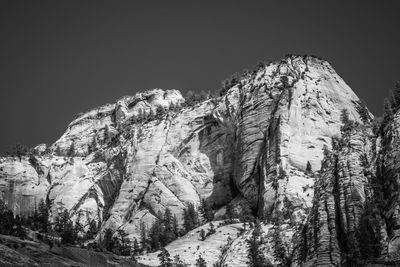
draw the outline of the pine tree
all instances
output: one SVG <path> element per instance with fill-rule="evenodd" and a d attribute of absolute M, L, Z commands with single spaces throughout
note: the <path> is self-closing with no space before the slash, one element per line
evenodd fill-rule
<path fill-rule="evenodd" d="M 118 241 L 115 243 L 117 243 L 119 248 L 118 248 L 120 255 L 125 256 L 129 256 L 131 247 L 130 245 L 130 241 L 127 237 L 128 235 L 124 230 L 120 229 L 118 231 L 117 229 L 118 237 L 117 235 Z"/>
<path fill-rule="evenodd" d="M 74 155 L 75 151 L 75 146 L 73 142 L 72 142 L 67 153 L 67 156 L 72 157 Z"/>
<path fill-rule="evenodd" d="M 12 234 L 12 229 L 14 225 L 14 215 L 12 211 L 6 208 L 5 208 L 0 216 L 0 233 L 5 235 L 9 235 Z"/>
<path fill-rule="evenodd" d="M 138 242 L 136 238 L 135 238 L 133 242 L 133 249 L 132 254 L 136 256 L 137 255 L 139 255 L 141 250 Z"/>
<path fill-rule="evenodd" d="M 200 233 L 200 237 L 203 242 L 206 238 L 206 235 L 204 229 L 201 229 Z"/>
<path fill-rule="evenodd" d="M 361 119 L 364 124 L 368 124 L 370 122 L 371 118 L 367 107 L 364 101 L 360 100 L 358 101 L 357 102 L 358 106 L 356 106 L 356 108 L 359 114 Z"/>
<path fill-rule="evenodd" d="M 39 203 L 38 211 L 39 227 L 40 231 L 47 233 L 50 227 L 48 210 L 49 208 L 48 204 L 45 203 L 43 199 L 41 199 Z"/>
<path fill-rule="evenodd" d="M 89 144 L 88 152 L 91 153 L 96 150 L 97 144 L 96 140 L 96 136 L 94 134 L 92 140 L 92 141 L 90 145 Z"/>
<path fill-rule="evenodd" d="M 162 225 L 164 224 L 164 214 L 160 211 L 158 211 L 157 214 L 156 218 L 157 218 L 161 226 Z"/>
<path fill-rule="evenodd" d="M 249 266 L 252 267 L 262 267 L 267 266 L 267 262 L 262 252 L 261 248 L 260 248 L 262 243 L 261 243 L 260 239 L 261 235 L 261 226 L 259 221 L 257 221 L 251 237 L 247 242 L 248 246 L 248 252 Z"/>
<path fill-rule="evenodd" d="M 109 228 L 107 228 L 105 232 L 103 240 L 103 244 L 105 249 L 111 252 L 112 251 L 114 247 L 113 234 L 112 230 Z"/>
<path fill-rule="evenodd" d="M 156 111 L 152 109 L 151 108 L 148 116 L 148 121 L 154 120 L 156 116 Z"/>
<path fill-rule="evenodd" d="M 215 233 L 216 231 L 214 227 L 214 225 L 211 221 L 209 224 L 210 228 L 208 230 L 209 234 L 211 235 Z"/>
<path fill-rule="evenodd" d="M 198 214 L 193 204 L 191 203 L 189 203 L 187 209 L 184 210 L 184 224 L 186 232 L 188 232 L 192 230 L 196 227 L 198 226 Z"/>
<path fill-rule="evenodd" d="M 385 98 L 384 101 L 384 108 L 383 119 L 382 124 L 383 128 L 391 121 L 392 121 L 394 116 L 394 112 L 391 104 L 387 98 Z"/>
<path fill-rule="evenodd" d="M 176 215 L 173 216 L 172 225 L 172 230 L 174 234 L 175 238 L 179 237 L 179 228 L 178 221 Z"/>
<path fill-rule="evenodd" d="M 61 150 L 60 146 L 57 146 L 54 152 L 56 154 L 54 155 L 60 156 L 61 154 Z"/>
<path fill-rule="evenodd" d="M 289 82 L 289 80 L 287 76 L 281 76 L 281 80 L 280 78 L 283 88 L 287 88 L 286 89 L 290 87 Z"/>
<path fill-rule="evenodd" d="M 235 214 L 233 207 L 231 204 L 228 204 L 226 207 L 226 213 L 225 215 L 228 220 L 229 223 L 233 223 L 234 218 L 236 217 Z"/>
<path fill-rule="evenodd" d="M 56 227 L 55 225 L 56 230 L 60 235 L 62 240 L 61 242 L 65 244 L 74 244 L 77 240 L 77 231 L 73 224 L 74 223 L 70 220 L 68 211 L 65 208 L 60 215 L 56 218 Z"/>
<path fill-rule="evenodd" d="M 323 158 L 321 162 L 321 171 L 325 170 L 331 161 L 332 159 L 332 154 L 330 150 L 329 150 L 327 145 L 325 143 L 323 146 Z"/>
<path fill-rule="evenodd" d="M 98 230 L 96 221 L 92 219 L 89 223 L 89 228 L 86 234 L 86 239 L 93 239 L 97 233 Z"/>
<path fill-rule="evenodd" d="M 24 156 L 28 154 L 28 150 L 30 150 L 25 146 L 19 143 L 18 143 L 13 146 L 10 154 L 13 156 L 17 156 L 21 161 L 22 156 Z"/>
<path fill-rule="evenodd" d="M 207 265 L 206 266 L 206 262 L 201 256 L 200 254 L 196 261 L 195 266 L 198 267 L 206 267 Z"/>
<path fill-rule="evenodd" d="M 306 170 L 305 169 L 306 174 L 311 174 L 312 172 L 312 167 L 309 161 L 307 161 Z"/>
<path fill-rule="evenodd" d="M 161 251 L 158 255 L 158 256 L 160 263 L 160 267 L 172 267 L 172 260 L 168 251 L 163 247 L 162 249 L 161 247 Z"/>
<path fill-rule="evenodd" d="M 110 141 L 110 137 L 109 128 L 107 124 L 104 129 L 104 142 L 105 144 L 109 142 Z"/>
<path fill-rule="evenodd" d="M 35 202 L 35 206 L 33 214 L 31 217 L 31 225 L 33 230 L 39 230 L 40 226 L 39 223 L 40 219 L 39 217 L 39 213 L 36 207 L 36 203 Z M 58 217 L 57 216 L 55 220 L 56 224 L 56 228 L 57 226 L 57 221 Z"/>
<path fill-rule="evenodd" d="M 329 158 L 331 154 L 331 152 L 326 144 L 324 144 L 323 147 L 323 154 L 324 158 Z"/>
<path fill-rule="evenodd" d="M 193 228 L 197 227 L 199 224 L 199 216 L 198 212 L 195 208 L 194 204 L 190 203 L 188 207 L 188 212 L 190 217 L 192 218 L 193 222 Z"/>
<path fill-rule="evenodd" d="M 377 204 L 372 201 L 366 201 L 365 206 L 364 212 L 360 219 L 359 228 L 357 232 L 357 236 L 359 248 L 362 258 L 366 259 L 371 258 L 375 258 L 379 257 L 383 250 L 381 242 L 382 238 L 381 233 L 381 220 L 382 220 Z"/>
<path fill-rule="evenodd" d="M 212 221 L 214 218 L 214 214 L 212 209 L 211 206 L 207 203 L 205 199 L 202 199 L 201 202 L 200 209 L 200 213 L 205 220 L 207 222 Z"/>
<path fill-rule="evenodd" d="M 131 257 L 131 261 L 135 263 L 137 263 L 137 257 L 136 259 L 137 255 L 136 255 L 133 253 L 132 252 L 130 259 Z"/>
<path fill-rule="evenodd" d="M 163 222 L 162 222 L 164 230 L 163 233 L 163 237 L 164 245 L 165 245 L 171 242 L 176 239 L 175 230 L 174 232 L 173 225 L 173 217 L 170 209 L 168 208 L 166 208 L 163 218 Z"/>
<path fill-rule="evenodd" d="M 19 215 L 17 215 L 14 220 L 14 224 L 15 230 L 13 234 L 21 239 L 25 239 L 27 237 L 27 233 L 25 229 L 22 224 L 22 220 Z"/>
<path fill-rule="evenodd" d="M 252 211 L 248 203 L 244 201 L 242 201 L 239 206 L 240 210 L 240 212 L 239 217 L 241 222 L 255 221 L 254 220 L 254 216 Z M 238 217 L 238 215 L 235 216 Z"/>
<path fill-rule="evenodd" d="M 272 240 L 273 254 L 275 258 L 276 259 L 281 263 L 277 266 L 279 266 L 283 267 L 290 266 L 291 261 L 287 254 L 287 252 L 281 237 L 280 234 L 282 233 L 279 225 L 275 227 L 275 228 L 272 235 Z"/>
<path fill-rule="evenodd" d="M 353 128 L 354 127 L 354 123 L 350 120 L 349 115 L 349 113 L 347 109 L 343 109 L 340 116 L 342 125 L 341 127 L 341 131 L 343 136 L 348 136 Z"/>
<path fill-rule="evenodd" d="M 167 207 L 163 216 L 163 223 L 164 223 L 166 227 L 170 227 L 172 224 L 172 219 L 173 217 L 170 209 L 168 208 Z"/>
<path fill-rule="evenodd" d="M 5 216 L 4 216 L 7 210 L 7 206 L 6 205 L 2 199 L 0 199 L 0 219 L 1 217 L 0 222 L 0 234 L 5 234 Z"/>
<path fill-rule="evenodd" d="M 146 251 L 147 249 L 147 228 L 144 222 L 142 221 L 140 224 L 140 241 L 141 251 Z"/>
<path fill-rule="evenodd" d="M 332 136 L 331 139 L 332 150 L 333 152 L 337 152 L 341 149 L 343 145 L 343 141 L 342 138 L 341 138 L 337 136 Z"/>
<path fill-rule="evenodd" d="M 149 236 L 150 247 L 154 250 L 158 250 L 159 249 L 161 245 L 160 234 L 160 223 L 158 219 L 156 219 L 153 223 L 150 229 Z"/>

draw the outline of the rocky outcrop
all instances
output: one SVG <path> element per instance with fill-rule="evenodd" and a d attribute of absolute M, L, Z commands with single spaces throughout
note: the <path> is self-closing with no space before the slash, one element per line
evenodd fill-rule
<path fill-rule="evenodd" d="M 313 182 L 311 177 L 304 173 L 307 163 L 310 162 L 314 170 L 319 170 L 323 145 L 330 145 L 330 138 L 340 132 L 340 111 L 345 108 L 349 109 L 352 119 L 359 120 L 356 110 L 356 103 L 358 99 L 351 90 L 333 70 L 329 63 L 313 58 L 290 57 L 280 62 L 268 65 L 246 78 L 238 85 L 240 94 L 240 103 L 236 118 L 237 132 L 236 150 L 237 154 L 234 177 L 235 183 L 244 197 L 256 206 L 261 214 L 266 215 L 270 213 L 276 205 L 279 210 L 285 196 L 303 208 L 311 205 L 310 191 L 304 194 L 298 189 L 304 186 L 311 187 Z"/>
<path fill-rule="evenodd" d="M 346 132 L 342 130 L 342 137 L 333 139 L 334 146 L 331 152 L 326 149 L 321 172 L 317 177 L 316 188 L 313 201 L 313 207 L 308 220 L 301 232 L 301 243 L 298 249 L 298 259 L 300 264 L 306 266 L 351 266 L 360 264 L 359 260 L 371 257 L 379 257 L 383 252 L 383 248 L 377 238 L 382 239 L 386 235 L 384 221 L 374 209 L 378 205 L 373 185 L 376 181 L 373 164 L 373 145 L 370 129 L 362 125 L 352 124 Z"/>
<path fill-rule="evenodd" d="M 40 199 L 46 199 L 46 197 L 50 183 L 46 178 L 47 169 L 45 164 L 48 163 L 45 159 L 43 162 L 32 164 L 27 158 L 21 159 L 14 157 L 7 158 L 0 159 L 0 180 L 1 198 L 14 213 L 26 216 L 31 214 L 31 212 L 35 210 L 35 206 L 39 203 Z"/>
<path fill-rule="evenodd" d="M 243 75 L 220 97 L 207 99 L 194 105 L 186 102 L 179 91 L 155 89 L 120 99 L 114 104 L 108 104 L 79 115 L 69 126 L 63 136 L 48 148 L 39 146 L 35 156 L 18 158 L 2 158 L 0 162 L 0 185 L 1 197 L 17 213 L 29 214 L 41 199 L 49 200 L 53 217 L 64 208 L 68 210 L 73 219 L 86 227 L 92 219 L 101 223 L 101 232 L 107 228 L 125 230 L 131 239 L 138 238 L 140 222 L 151 225 L 159 213 L 169 208 L 181 224 L 184 209 L 190 202 L 198 206 L 202 198 L 212 206 L 217 216 L 223 215 L 225 205 L 246 202 L 258 216 L 268 223 L 280 216 L 290 237 L 305 220 L 312 207 L 309 228 L 305 230 L 307 251 L 302 254 L 302 262 L 336 264 L 342 260 L 343 240 L 331 238 L 346 233 L 355 235 L 365 204 L 372 193 L 368 183 L 371 178 L 360 161 L 360 155 L 368 154 L 367 159 L 372 162 L 371 145 L 366 130 L 352 133 L 345 148 L 319 173 L 325 145 L 331 150 L 331 138 L 340 134 L 341 125 L 340 116 L 342 109 L 348 109 L 350 119 L 363 126 L 358 110 L 360 100 L 326 61 L 310 56 L 288 56 L 280 61 L 263 65 Z M 243 262 L 232 261 L 230 266 L 242 266 Z M 317 228 L 312 220 L 325 224 Z M 308 164 L 312 170 L 305 170 Z"/>
<path fill-rule="evenodd" d="M 398 111 L 385 126 L 384 124 L 381 133 L 381 149 L 378 160 L 378 176 L 382 191 L 383 212 L 387 223 L 388 239 L 388 247 L 387 252 L 389 257 L 393 254 L 400 253 L 400 181 L 399 177 L 400 169 L 400 153 L 399 149 L 400 139 L 400 114 Z"/>

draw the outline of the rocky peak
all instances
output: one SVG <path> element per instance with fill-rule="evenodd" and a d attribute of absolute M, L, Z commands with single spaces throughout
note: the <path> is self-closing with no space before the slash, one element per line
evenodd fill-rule
<path fill-rule="evenodd" d="M 275 204 L 277 188 L 286 188 L 286 185 L 277 186 L 278 183 L 294 177 L 303 176 L 308 161 L 314 170 L 319 170 L 322 157 L 322 149 L 324 145 L 330 146 L 331 137 L 340 134 L 340 114 L 343 109 L 347 109 L 351 118 L 356 121 L 361 121 L 357 109 L 359 99 L 327 62 L 313 57 L 289 56 L 282 60 L 261 66 L 253 73 L 243 75 L 239 83 L 229 90 L 227 94 L 235 92 L 239 96 L 235 119 L 237 128 L 235 148 L 237 157 L 234 171 L 235 183 L 243 195 L 255 205 L 262 203 L 258 208 L 268 213 Z M 311 198 L 295 199 L 299 202 L 310 203 Z M 291 198 L 285 191 L 279 194 Z M 301 178 L 295 178 L 295 183 L 300 183 Z M 264 195 L 262 200 L 258 199 L 259 195 Z"/>
<path fill-rule="evenodd" d="M 114 104 L 109 104 L 101 106 L 84 113 L 79 114 L 75 120 L 71 122 L 63 136 L 52 145 L 53 151 L 58 150 L 66 154 L 71 145 L 74 144 L 74 151 L 75 155 L 87 155 L 91 145 L 94 143 L 100 143 L 105 141 L 104 133 L 108 132 L 112 136 L 120 132 L 125 124 L 134 123 L 140 120 L 143 121 L 156 114 L 167 110 L 179 108 L 184 103 L 184 99 L 178 90 L 171 90 L 153 89 L 131 96 L 126 96 L 120 99 Z"/>
<path fill-rule="evenodd" d="M 381 186 L 393 195 L 392 206 L 398 207 L 395 176 L 397 159 L 396 144 L 397 118 L 393 123 L 390 137 L 380 137 L 385 143 L 382 152 L 368 122 L 372 116 L 366 108 L 367 120 L 362 118 L 360 100 L 327 61 L 311 56 L 288 55 L 283 60 L 258 65 L 255 69 L 234 77 L 227 82 L 219 97 L 198 100 L 184 99 L 179 91 L 155 89 L 122 98 L 115 103 L 102 106 L 79 115 L 68 127 L 66 132 L 51 147 L 50 151 L 44 147 L 38 147 L 42 152 L 30 157 L 0 159 L 0 184 L 1 198 L 17 213 L 28 214 L 41 198 L 50 200 L 52 217 L 65 208 L 74 221 L 78 221 L 87 229 L 92 219 L 102 225 L 97 238 L 104 234 L 105 229 L 123 229 L 131 240 L 139 239 L 140 227 L 143 223 L 149 227 L 168 208 L 182 226 L 184 211 L 191 203 L 197 208 L 204 199 L 213 209 L 216 219 L 222 219 L 228 207 L 236 208 L 246 205 L 263 221 L 267 240 L 277 221 L 290 253 L 294 250 L 299 265 L 339 265 L 349 259 L 342 254 L 351 247 L 359 256 L 366 252 L 355 249 L 359 243 L 359 230 L 362 225 L 370 226 L 366 221 L 376 218 L 374 233 L 388 234 L 393 240 L 397 238 L 398 208 L 390 208 L 386 215 L 390 228 L 385 225 L 384 215 L 366 210 L 370 203 L 380 208 L 373 200 L 377 194 L 374 185 L 381 184 L 375 168 L 377 161 L 382 160 L 382 170 L 391 176 L 391 182 Z M 213 240 L 222 246 L 226 241 L 223 236 L 230 231 L 237 236 L 224 253 L 232 266 L 243 266 L 245 261 L 235 259 L 231 254 L 246 250 L 245 241 L 251 234 L 252 229 L 240 234 L 237 224 L 220 228 L 227 233 L 214 235 Z M 199 253 L 186 248 L 193 238 L 196 229 L 183 238 L 173 242 L 167 248 L 174 251 Z M 343 134 L 343 109 L 356 127 Z M 264 248 L 271 261 L 278 262 L 271 254 L 272 246 L 268 243 Z M 397 241 L 381 245 L 382 251 L 393 248 Z M 213 250 L 207 260 L 212 265 L 218 253 Z M 146 263 L 153 264 L 155 255 L 149 254 Z M 335 146 L 340 139 L 340 147 Z"/>

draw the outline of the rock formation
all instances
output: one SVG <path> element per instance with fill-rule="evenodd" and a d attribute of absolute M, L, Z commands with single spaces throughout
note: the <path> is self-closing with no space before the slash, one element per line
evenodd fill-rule
<path fill-rule="evenodd" d="M 184 210 L 190 202 L 198 208 L 202 198 L 213 207 L 217 220 L 223 216 L 227 205 L 248 204 L 259 218 L 263 219 L 267 243 L 274 223 L 279 218 L 283 237 L 293 255 L 293 265 L 317 266 L 346 265 L 353 254 L 346 254 L 346 250 L 352 250 L 359 259 L 367 252 L 359 250 L 360 226 L 370 227 L 371 216 L 376 220 L 373 233 L 380 234 L 378 259 L 397 250 L 400 242 L 400 208 L 397 149 L 400 115 L 396 116 L 378 138 L 369 121 L 361 118 L 359 99 L 327 61 L 311 56 L 288 56 L 280 61 L 257 66 L 254 70 L 245 73 L 220 96 L 193 104 L 184 99 L 179 91 L 155 89 L 122 98 L 114 104 L 108 104 L 79 115 L 68 127 L 62 137 L 50 146 L 37 146 L 35 155 L 18 157 L 4 157 L 0 159 L 0 196 L 15 213 L 28 215 L 42 198 L 51 202 L 50 214 L 54 217 L 63 209 L 67 209 L 71 217 L 87 228 L 90 220 L 101 223 L 100 237 L 106 228 L 126 230 L 130 239 L 139 239 L 141 221 L 149 226 L 168 207 L 182 225 Z M 229 266 L 243 266 L 244 260 L 235 260 L 234 256 L 246 251 L 246 240 L 252 230 L 237 235 L 237 226 L 224 226 L 231 235 L 232 242 L 226 252 L 225 259 Z M 215 244 L 224 245 L 227 239 L 216 235 L 214 245 L 203 248 L 210 256 L 204 257 L 210 265 L 218 259 Z M 166 248 L 183 253 L 192 232 L 182 240 L 175 241 Z M 350 130 L 343 129 L 341 114 L 345 108 L 353 125 Z M 377 198 L 380 188 L 384 190 L 388 205 L 384 208 Z M 271 253 L 271 246 L 266 244 L 265 252 L 270 262 L 278 262 Z M 144 262 L 155 265 L 156 255 L 149 255 Z M 368 211 L 368 205 L 373 205 L 378 211 Z"/>

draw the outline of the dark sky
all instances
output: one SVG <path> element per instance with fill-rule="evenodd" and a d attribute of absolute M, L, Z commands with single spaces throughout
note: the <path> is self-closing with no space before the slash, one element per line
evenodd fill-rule
<path fill-rule="evenodd" d="M 0 112 L 2 120 L 0 135 L 0 151 L 4 151 L 17 142 L 32 146 L 39 143 L 52 143 L 64 132 L 68 124 L 78 113 L 99 105 L 112 102 L 124 95 L 132 95 L 138 91 L 154 88 L 189 90 L 214 90 L 218 88 L 221 80 L 242 69 L 251 67 L 260 61 L 278 60 L 288 53 L 317 55 L 330 61 L 336 70 L 361 98 L 365 100 L 373 113 L 380 115 L 383 99 L 396 80 L 400 79 L 400 38 L 399 1 L 309 1 L 111 1 L 13 1 L 0 1 Z"/>

